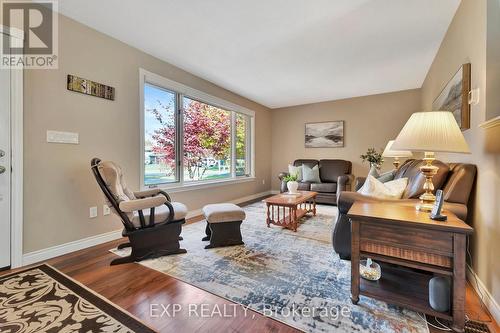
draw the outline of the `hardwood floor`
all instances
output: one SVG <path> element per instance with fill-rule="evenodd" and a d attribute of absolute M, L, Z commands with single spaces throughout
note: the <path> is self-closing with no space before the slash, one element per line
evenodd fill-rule
<path fill-rule="evenodd" d="M 117 240 L 46 261 L 49 264 L 128 311 L 150 326 L 162 332 L 280 332 L 300 332 L 289 326 L 250 310 L 246 314 L 244 308 L 222 298 L 202 290 L 169 276 L 135 263 L 115 266 L 108 265 L 116 256 L 108 251 L 124 240 Z M 466 294 L 466 313 L 472 319 L 491 321 L 491 317 L 481 304 L 479 298 L 468 284 Z M 154 317 L 150 315 L 150 304 L 181 304 L 185 310 L 174 316 L 170 307 L 170 316 Z M 222 311 L 226 305 L 226 315 L 231 314 L 236 310 L 236 315 L 231 317 L 216 316 L 212 318 L 202 316 L 201 304 L 209 304 L 207 311 L 210 313 L 217 308 Z M 187 310 L 190 303 L 199 305 L 190 317 Z M 489 323 L 491 332 L 500 332 L 498 326 L 494 321 Z M 158 315 L 162 312 L 160 305 L 154 313 Z M 0 274 L 8 274 L 16 270 L 0 272 Z M 431 328 L 432 333 L 441 331 Z"/>

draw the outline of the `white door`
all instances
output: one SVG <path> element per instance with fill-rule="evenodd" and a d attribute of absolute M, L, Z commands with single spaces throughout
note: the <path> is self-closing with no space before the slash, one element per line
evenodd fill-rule
<path fill-rule="evenodd" d="M 11 107 L 11 70 L 7 69 L 0 69 L 0 269 L 11 265 L 11 260 L 11 153 L 11 144 L 10 140 L 11 126 L 10 113 Z M 1 33 L 0 37 L 3 37 Z"/>

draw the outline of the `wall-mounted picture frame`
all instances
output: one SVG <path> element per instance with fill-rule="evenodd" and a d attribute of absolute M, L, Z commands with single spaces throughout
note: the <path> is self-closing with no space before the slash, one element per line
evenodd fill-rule
<path fill-rule="evenodd" d="M 460 69 L 455 74 L 445 86 L 438 96 L 434 101 L 432 105 L 434 111 L 448 111 L 452 112 L 458 124 L 462 131 L 470 128 L 470 105 L 468 101 L 468 96 L 471 89 L 471 64 L 467 63 L 462 65 Z"/>
<path fill-rule="evenodd" d="M 305 123 L 305 148 L 337 148 L 344 147 L 344 120 L 340 121 L 333 121 L 310 123 Z"/>
<path fill-rule="evenodd" d="M 105 85 L 94 81 L 78 77 L 77 76 L 68 74 L 67 77 L 67 88 L 68 90 L 84 94 L 111 100 L 115 100 L 115 88 L 110 86 Z"/>

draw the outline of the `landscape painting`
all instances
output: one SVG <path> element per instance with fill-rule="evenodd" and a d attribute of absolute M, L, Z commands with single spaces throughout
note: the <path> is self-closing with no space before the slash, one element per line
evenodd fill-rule
<path fill-rule="evenodd" d="M 336 148 L 344 146 L 344 121 L 329 121 L 331 122 L 309 123 L 305 124 L 305 148 Z"/>
<path fill-rule="evenodd" d="M 448 111 L 452 112 L 459 126 L 463 130 L 470 129 L 470 106 L 468 102 L 468 96 L 470 89 L 470 64 L 464 64 L 460 69 L 447 84 L 439 95 L 434 101 L 432 106 L 434 111 Z"/>

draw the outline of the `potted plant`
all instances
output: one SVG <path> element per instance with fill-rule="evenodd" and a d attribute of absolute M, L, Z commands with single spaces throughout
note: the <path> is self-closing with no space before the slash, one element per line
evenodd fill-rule
<path fill-rule="evenodd" d="M 379 153 L 375 148 L 369 148 L 366 153 L 360 156 L 363 162 L 369 162 L 371 168 L 375 167 L 376 169 L 380 169 L 381 166 L 384 161 L 382 154 L 382 149 Z"/>
<path fill-rule="evenodd" d="M 298 185 L 299 185 L 297 181 L 298 177 L 299 176 L 295 174 L 291 174 L 286 176 L 282 179 L 286 182 L 288 190 L 288 192 L 291 194 L 295 194 L 297 193 Z"/>

